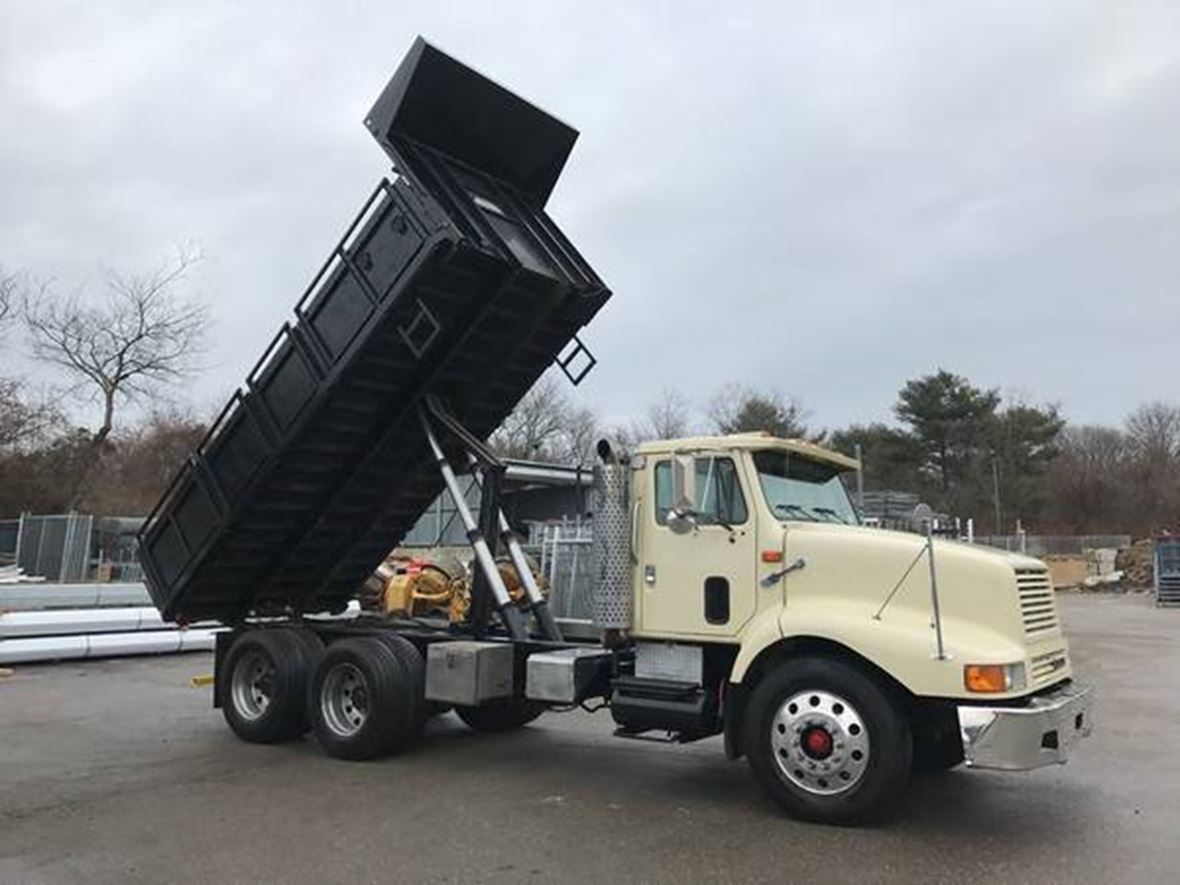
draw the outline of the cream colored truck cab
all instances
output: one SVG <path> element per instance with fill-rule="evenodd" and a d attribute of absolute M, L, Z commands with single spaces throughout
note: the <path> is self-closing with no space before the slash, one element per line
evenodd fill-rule
<path fill-rule="evenodd" d="M 911 766 L 943 770 L 964 761 L 971 766 L 1022 770 L 1065 760 L 1074 741 L 1090 731 L 1089 689 L 1076 686 L 1047 568 L 1039 560 L 945 540 L 861 526 L 840 477 L 858 463 L 813 444 L 758 433 L 646 443 L 632 456 L 630 482 L 634 600 L 632 636 L 637 642 L 637 673 L 649 679 L 715 679 L 728 753 L 746 756 L 771 794 L 795 814 L 821 820 L 852 820 L 871 813 L 907 782 Z"/>

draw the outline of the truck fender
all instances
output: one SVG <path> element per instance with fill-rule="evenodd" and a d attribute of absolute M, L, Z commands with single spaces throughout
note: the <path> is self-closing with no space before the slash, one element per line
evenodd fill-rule
<path fill-rule="evenodd" d="M 731 672 L 730 681 L 725 687 L 723 717 L 724 750 L 727 758 L 736 759 L 744 754 L 741 728 L 746 700 L 763 673 L 784 659 L 805 655 L 834 657 L 849 662 L 867 674 L 879 680 L 881 684 L 901 698 L 913 699 L 909 690 L 873 661 L 857 651 L 835 640 L 811 635 L 791 635 L 765 644 L 750 653 L 738 676 L 738 666 L 747 650 L 745 643 Z"/>
<path fill-rule="evenodd" d="M 730 683 L 739 683 L 743 681 L 746 671 L 757 657 L 766 649 L 783 639 L 781 623 L 782 610 L 778 605 L 758 612 L 744 627 L 741 634 L 741 640 L 737 656 L 731 668 L 729 679 Z"/>

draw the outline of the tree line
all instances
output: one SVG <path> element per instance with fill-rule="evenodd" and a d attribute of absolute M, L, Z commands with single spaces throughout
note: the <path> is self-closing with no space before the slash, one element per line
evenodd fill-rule
<path fill-rule="evenodd" d="M 975 520 L 978 532 L 1011 533 L 1018 522 L 1030 531 L 1072 533 L 1124 532 L 1139 535 L 1180 527 L 1180 406 L 1156 401 L 1136 407 L 1119 426 L 1070 424 L 1056 404 L 1027 402 L 943 369 L 901 383 L 890 420 L 830 429 L 813 427 L 802 403 L 781 391 L 732 382 L 699 401 L 673 388 L 665 389 L 633 420 L 612 426 L 577 401 L 555 376 L 543 376 L 494 435 L 491 443 L 504 457 L 592 465 L 596 440 L 606 435 L 627 448 L 647 439 L 757 431 L 812 440 L 849 454 L 861 452 L 865 489 L 915 492 L 938 511 Z M 33 362 L 50 370 L 50 383 L 37 388 L 10 372 L 8 358 L 0 364 L 0 517 L 75 509 L 107 515 L 145 514 L 206 429 L 206 420 L 169 401 L 169 392 L 199 371 L 210 319 L 206 305 L 188 291 L 188 273 L 199 256 L 182 252 L 152 271 L 138 274 L 106 273 L 97 296 L 63 292 L 0 269 L 0 347 L 6 355 L 21 346 Z M 86 406 L 94 421 L 81 427 L 69 418 L 69 406 Z"/>
<path fill-rule="evenodd" d="M 913 492 L 940 512 L 974 520 L 979 533 L 1011 534 L 1019 523 L 1027 530 L 1044 533 L 1127 533 L 1143 535 L 1180 527 L 1180 406 L 1156 401 L 1137 407 L 1120 426 L 1070 425 L 1055 404 L 1035 404 L 972 384 L 966 377 L 943 369 L 902 383 L 892 410 L 894 420 L 827 429 L 810 426 L 804 405 L 780 391 L 731 382 L 699 406 L 677 389 L 664 389 L 638 419 L 620 426 L 605 426 L 592 411 L 576 405 L 556 379 L 543 378 L 492 439 L 504 457 L 586 464 L 594 463 L 593 442 L 605 435 L 627 446 L 649 439 L 759 431 L 816 442 L 848 454 L 861 453 L 865 489 Z"/>

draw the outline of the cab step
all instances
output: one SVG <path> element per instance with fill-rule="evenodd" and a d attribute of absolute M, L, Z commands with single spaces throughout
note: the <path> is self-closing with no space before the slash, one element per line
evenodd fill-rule
<path fill-rule="evenodd" d="M 714 694 L 698 683 L 630 676 L 621 676 L 612 681 L 611 709 L 613 717 L 627 737 L 653 731 L 663 731 L 677 735 L 676 741 L 683 742 L 708 736 L 720 732 L 720 719 Z"/>

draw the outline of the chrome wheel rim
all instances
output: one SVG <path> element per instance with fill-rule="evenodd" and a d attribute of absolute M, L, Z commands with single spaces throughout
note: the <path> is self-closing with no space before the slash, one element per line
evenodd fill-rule
<path fill-rule="evenodd" d="M 269 656 L 260 651 L 252 651 L 243 656 L 235 666 L 231 679 L 231 694 L 236 712 L 246 721 L 255 721 L 264 716 L 272 701 L 275 679 L 275 670 L 273 662 Z"/>
<path fill-rule="evenodd" d="M 346 661 L 336 665 L 326 674 L 322 684 L 320 696 L 320 710 L 324 723 L 334 735 L 344 738 L 352 737 L 362 729 L 369 715 L 369 690 L 364 676 L 356 666 Z"/>
<path fill-rule="evenodd" d="M 860 714 L 846 699 L 825 690 L 802 691 L 786 699 L 775 713 L 770 726 L 771 746 L 779 774 L 787 783 L 812 794 L 828 796 L 840 794 L 852 789 L 863 777 L 869 763 L 871 746 L 868 731 Z"/>

